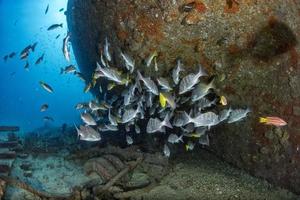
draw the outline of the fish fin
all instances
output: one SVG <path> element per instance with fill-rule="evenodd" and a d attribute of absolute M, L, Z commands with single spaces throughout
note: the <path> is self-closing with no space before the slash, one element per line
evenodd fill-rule
<path fill-rule="evenodd" d="M 186 121 L 185 125 L 191 122 L 192 122 L 192 117 L 191 119 L 190 115 L 188 115 L 185 111 L 183 112 L 185 120 L 184 118 L 185 122 Z"/>
<path fill-rule="evenodd" d="M 183 143 L 184 143 L 183 138 L 184 135 L 182 134 L 179 138 L 178 140 L 182 142 Z"/>
<path fill-rule="evenodd" d="M 199 68 L 198 75 L 204 76 L 208 76 L 207 72 L 206 71 L 202 66 L 202 65 L 199 64 Z"/>
<path fill-rule="evenodd" d="M 143 113 L 144 112 L 142 108 L 143 106 L 142 102 L 138 102 L 138 111 L 139 113 Z"/>
<path fill-rule="evenodd" d="M 215 84 L 216 80 L 216 76 L 213 76 L 209 83 L 209 88 L 215 89 L 216 88 Z"/>
<path fill-rule="evenodd" d="M 74 122 L 75 129 L 76 127 L 77 134 L 77 138 L 81 139 L 80 138 L 79 130 L 75 123 Z"/>
<path fill-rule="evenodd" d="M 248 107 L 246 110 L 247 113 L 249 113 L 253 111 Z"/>
<path fill-rule="evenodd" d="M 263 117 L 260 117 L 259 120 L 260 123 L 267 123 L 268 119 L 267 121 L 267 118 Z"/>
<path fill-rule="evenodd" d="M 101 65 L 97 62 L 96 63 L 97 67 L 96 67 L 95 71 L 102 71 Z"/>
<path fill-rule="evenodd" d="M 137 73 L 138 77 L 137 78 L 138 80 L 142 80 L 143 78 L 143 77 L 138 69 Z"/>
<path fill-rule="evenodd" d="M 170 122 L 169 120 L 170 120 L 169 114 L 167 114 L 164 119 L 162 123 L 162 126 L 166 126 L 170 128 L 174 128 L 173 127 Z"/>
<path fill-rule="evenodd" d="M 162 108 L 165 108 L 166 106 L 166 100 L 165 96 L 161 93 L 159 95 L 159 101 Z"/>

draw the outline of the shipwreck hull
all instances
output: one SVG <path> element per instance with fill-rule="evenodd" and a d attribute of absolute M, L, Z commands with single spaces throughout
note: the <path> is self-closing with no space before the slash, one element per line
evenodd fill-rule
<path fill-rule="evenodd" d="M 67 15 L 69 29 L 72 35 L 72 46 L 80 69 L 85 76 L 89 80 L 96 66 L 95 64 L 100 58 L 100 53 L 106 36 L 110 42 L 113 53 L 113 63 L 117 66 L 123 65 L 119 54 L 122 50 L 134 58 L 139 69 L 152 77 L 169 76 L 170 70 L 175 66 L 177 58 L 181 58 L 186 68 L 186 73 L 197 70 L 197 63 L 201 63 L 210 74 L 215 74 L 223 80 L 218 82 L 218 92 L 226 97 L 232 107 L 250 106 L 252 112 L 246 121 L 235 124 L 218 126 L 211 131 L 210 136 L 211 144 L 209 149 L 236 166 L 244 169 L 256 176 L 264 178 L 277 185 L 287 188 L 300 195 L 300 66 L 298 60 L 300 51 L 298 41 L 300 37 L 300 1 L 291 0 L 249 1 L 233 1 L 217 0 L 213 1 L 163 0 L 121 0 L 69 0 Z M 281 116 L 288 122 L 288 126 L 281 128 L 266 126 L 258 123 L 259 116 Z M 145 67 L 145 59 L 156 50 L 159 55 L 157 59 L 159 71 Z M 194 1 L 191 9 L 183 5 Z"/>

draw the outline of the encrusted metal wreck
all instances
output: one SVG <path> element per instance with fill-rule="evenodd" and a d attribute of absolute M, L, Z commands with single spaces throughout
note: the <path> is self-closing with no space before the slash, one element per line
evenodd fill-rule
<path fill-rule="evenodd" d="M 201 63 L 211 74 L 216 74 L 220 79 L 218 84 L 219 92 L 224 95 L 238 107 L 249 105 L 252 111 L 250 117 L 247 121 L 231 126 L 222 125 L 212 130 L 210 150 L 236 166 L 244 169 L 256 176 L 264 178 L 275 184 L 289 189 L 300 194 L 300 68 L 298 60 L 299 56 L 300 18 L 300 2 L 293 0 L 251 1 L 217 0 L 213 1 L 205 0 L 173 0 L 69 0 L 67 15 L 69 29 L 71 33 L 72 46 L 79 66 L 86 78 L 90 79 L 100 57 L 100 53 L 105 37 L 109 38 L 112 48 L 116 52 L 124 51 L 131 56 L 135 58 L 137 66 L 148 75 L 154 76 L 168 76 L 178 57 L 182 58 L 187 69 L 186 73 L 194 71 L 197 63 Z M 288 122 L 288 126 L 281 128 L 266 126 L 258 123 L 258 117 L 267 115 L 279 115 Z M 159 71 L 155 72 L 152 68 L 145 68 L 145 60 L 155 49 L 158 53 L 157 59 Z M 116 66 L 121 64 L 120 54 L 114 53 L 113 60 Z"/>

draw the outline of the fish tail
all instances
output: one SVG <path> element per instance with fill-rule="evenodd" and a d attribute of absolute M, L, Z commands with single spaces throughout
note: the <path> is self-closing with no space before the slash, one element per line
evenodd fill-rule
<path fill-rule="evenodd" d="M 184 143 L 183 138 L 183 133 L 179 138 L 178 140 L 182 142 L 183 143 Z"/>
<path fill-rule="evenodd" d="M 267 118 L 263 117 L 260 117 L 259 120 L 260 123 L 267 123 L 268 122 Z"/>
<path fill-rule="evenodd" d="M 165 108 L 166 104 L 166 99 L 162 93 L 159 94 L 159 99 L 161 107 L 164 108 Z"/>
<path fill-rule="evenodd" d="M 144 115 L 144 112 L 142 108 L 142 104 L 140 103 L 138 103 L 138 107 L 137 110 L 138 108 L 138 113 L 141 113 L 139 114 Z"/>
<path fill-rule="evenodd" d="M 143 77 L 140 72 L 139 70 L 137 71 L 138 77 L 137 78 L 138 80 L 142 80 L 143 78 Z"/>
<path fill-rule="evenodd" d="M 63 27 L 63 23 L 62 23 L 58 26 Z"/>
<path fill-rule="evenodd" d="M 188 146 L 189 145 L 185 144 L 185 150 L 188 151 Z"/>
<path fill-rule="evenodd" d="M 184 116 L 186 123 L 184 125 L 188 124 L 188 123 L 192 122 L 192 120 L 190 116 L 191 115 L 188 115 L 184 110 Z"/>
<path fill-rule="evenodd" d="M 215 89 L 216 87 L 215 83 L 216 81 L 216 76 L 214 76 L 211 80 L 209 84 L 209 88 Z"/>
<path fill-rule="evenodd" d="M 173 127 L 170 122 L 169 120 L 170 120 L 169 114 L 167 114 L 164 119 L 162 123 L 163 126 L 166 126 L 170 128 L 174 128 Z"/>
<path fill-rule="evenodd" d="M 79 132 L 79 130 L 75 123 L 74 124 L 74 125 L 76 129 L 77 133 L 77 137 L 80 137 Z"/>
<path fill-rule="evenodd" d="M 63 74 L 64 70 L 65 69 L 61 68 L 60 74 Z"/>
<path fill-rule="evenodd" d="M 202 65 L 199 64 L 199 70 L 198 75 L 201 76 L 199 75 L 203 76 L 207 76 L 208 75 L 206 71 L 202 66 Z"/>

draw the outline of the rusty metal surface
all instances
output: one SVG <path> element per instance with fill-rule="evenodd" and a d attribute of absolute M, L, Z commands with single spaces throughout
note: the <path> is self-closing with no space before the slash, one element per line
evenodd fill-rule
<path fill-rule="evenodd" d="M 98 46 L 103 46 L 104 37 L 108 37 L 114 50 L 114 62 L 116 66 L 121 64 L 118 51 L 122 50 L 134 57 L 140 69 L 152 76 L 167 76 L 170 69 L 174 67 L 176 58 L 181 57 L 187 69 L 186 73 L 195 70 L 196 63 L 201 63 L 210 73 L 226 77 L 224 81 L 218 84 L 219 92 L 227 97 L 232 106 L 250 106 L 252 112 L 247 121 L 231 126 L 221 126 L 211 131 L 211 150 L 229 162 L 248 171 L 255 176 L 262 177 L 277 185 L 285 187 L 300 194 L 300 68 L 299 64 L 300 12 L 300 2 L 295 0 L 273 0 L 267 1 L 245 0 L 241 1 L 209 0 L 196 1 L 194 8 L 188 12 L 182 11 L 182 6 L 193 1 L 187 0 L 172 1 L 168 0 L 101 0 L 69 0 L 68 11 L 68 23 L 72 36 L 73 49 L 80 68 L 87 78 L 90 78 L 96 62 L 100 58 Z M 280 116 L 288 122 L 288 126 L 283 128 L 276 128 L 259 124 L 258 116 L 273 115 Z M 158 60 L 159 72 L 144 67 L 144 59 L 155 50 L 159 52 Z"/>

